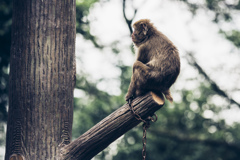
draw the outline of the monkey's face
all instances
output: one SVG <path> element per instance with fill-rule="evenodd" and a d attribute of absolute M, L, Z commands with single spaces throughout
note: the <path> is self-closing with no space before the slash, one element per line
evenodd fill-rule
<path fill-rule="evenodd" d="M 137 44 L 143 42 L 145 40 L 146 36 L 143 31 L 145 31 L 141 28 L 134 27 L 134 32 L 132 34 L 132 39 L 133 43 Z"/>
<path fill-rule="evenodd" d="M 132 36 L 132 41 L 136 44 L 138 44 L 144 41 L 148 37 L 149 25 L 149 20 L 141 20 L 143 21 L 139 21 L 133 24 L 134 33 L 133 31 Z"/>

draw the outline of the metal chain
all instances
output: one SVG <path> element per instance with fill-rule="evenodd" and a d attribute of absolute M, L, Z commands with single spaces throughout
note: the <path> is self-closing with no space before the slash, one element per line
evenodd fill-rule
<path fill-rule="evenodd" d="M 131 98 L 128 100 L 128 104 L 131 111 L 134 117 L 138 120 L 143 122 L 143 136 L 142 141 L 143 145 L 142 154 L 142 160 L 145 160 L 146 158 L 146 152 L 147 136 L 147 130 L 150 126 L 150 121 L 155 122 L 156 122 L 158 117 L 157 116 L 155 113 L 153 116 L 149 116 L 149 117 L 145 119 L 147 120 L 142 119 L 140 115 L 134 111 L 136 110 L 133 109 L 132 102 L 133 98 Z"/>

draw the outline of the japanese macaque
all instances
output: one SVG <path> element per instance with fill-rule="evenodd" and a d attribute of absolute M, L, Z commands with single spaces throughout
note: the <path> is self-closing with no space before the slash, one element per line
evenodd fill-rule
<path fill-rule="evenodd" d="M 132 34 L 132 40 L 135 48 L 136 60 L 133 66 L 133 73 L 127 95 L 125 98 L 127 102 L 128 100 L 144 94 L 150 91 L 152 91 L 157 94 L 163 93 L 166 99 L 172 102 L 173 100 L 169 89 L 176 80 L 180 72 L 180 61 L 179 54 L 177 49 L 171 41 L 162 33 L 155 28 L 151 22 L 147 19 L 143 19 L 134 23 L 133 26 L 134 31 Z"/>

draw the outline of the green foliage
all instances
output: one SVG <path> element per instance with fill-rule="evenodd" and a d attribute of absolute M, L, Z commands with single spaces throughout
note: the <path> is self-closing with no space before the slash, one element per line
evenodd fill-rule
<path fill-rule="evenodd" d="M 189 0 L 180 0 L 187 4 L 190 10 L 193 14 L 196 14 L 196 12 L 198 9 L 202 9 L 206 10 L 206 9 L 213 12 L 214 13 L 214 17 L 213 21 L 217 23 L 222 20 L 227 21 L 231 21 L 232 19 L 231 14 L 231 10 L 239 10 L 240 8 L 240 4 L 239 0 L 238 3 L 231 3 L 230 1 L 226 0 L 205 0 L 204 2 L 200 2 Z"/>
<path fill-rule="evenodd" d="M 236 1 L 220 0 L 205 0 L 204 4 L 200 4 L 192 1 L 190 0 L 180 0 L 182 1 L 186 4 L 188 5 L 190 11 L 195 15 L 198 9 L 202 9 L 208 11 L 210 11 L 215 14 L 214 15 L 213 22 L 218 23 L 222 21 L 229 22 L 231 22 L 232 18 L 232 13 L 240 10 L 240 1 Z M 240 44 L 240 34 L 238 30 L 233 30 L 229 32 L 226 32 L 222 30 L 220 30 L 220 33 L 223 33 L 227 39 L 231 41 L 235 46 L 239 48 Z"/>
<path fill-rule="evenodd" d="M 88 15 L 91 8 L 94 3 L 98 2 L 98 0 L 77 0 L 76 3 L 76 32 L 82 34 L 84 37 L 85 38 L 92 41 L 96 48 L 101 48 L 103 47 L 99 45 L 96 40 L 96 37 L 94 36 L 90 33 L 90 29 L 89 22 L 87 16 Z"/>
<path fill-rule="evenodd" d="M 90 83 L 86 78 L 88 76 L 78 76 L 77 79 L 77 84 L 76 88 L 82 91 L 84 97 L 80 98 L 75 98 L 74 103 L 75 101 L 74 115 L 73 134 L 73 138 L 77 137 L 81 134 L 85 132 L 104 118 L 112 112 L 121 106 L 124 102 L 124 100 L 123 95 L 116 96 L 112 96 L 107 93 L 103 91 L 100 91 L 94 83 Z"/>
<path fill-rule="evenodd" d="M 221 30 L 220 33 L 223 33 L 227 39 L 233 43 L 236 47 L 240 48 L 240 31 L 236 30 L 232 30 L 231 32 L 225 32 Z"/>

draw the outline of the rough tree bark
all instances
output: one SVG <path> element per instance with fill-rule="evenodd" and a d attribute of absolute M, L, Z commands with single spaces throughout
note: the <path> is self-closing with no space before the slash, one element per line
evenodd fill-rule
<path fill-rule="evenodd" d="M 60 155 L 59 148 L 64 145 L 69 143 L 71 138 L 73 109 L 73 96 L 75 69 L 75 16 L 75 0 L 39 0 L 35 1 L 29 0 L 13 0 L 13 14 L 11 54 L 10 67 L 9 106 L 7 132 L 7 139 L 5 159 L 18 160 L 22 159 L 33 160 L 42 160 L 59 159 Z"/>

